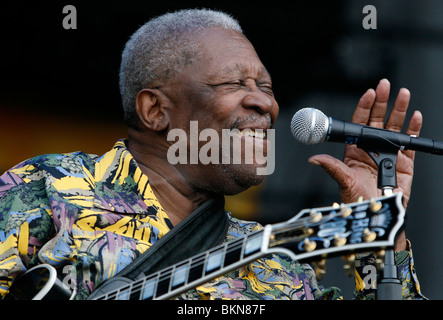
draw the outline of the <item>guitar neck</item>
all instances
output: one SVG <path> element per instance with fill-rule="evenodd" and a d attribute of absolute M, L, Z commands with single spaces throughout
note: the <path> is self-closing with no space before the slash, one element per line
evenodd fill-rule
<path fill-rule="evenodd" d="M 179 294 L 224 274 L 236 269 L 265 255 L 270 253 L 268 248 L 269 238 L 264 229 L 253 233 L 243 238 L 229 242 L 202 253 L 196 255 L 186 260 L 143 278 L 123 287 L 97 298 L 100 300 L 160 300 L 169 299 Z"/>
<path fill-rule="evenodd" d="M 294 260 L 303 260 L 339 254 L 345 254 L 372 249 L 384 249 L 393 247 L 396 235 L 404 222 L 404 210 L 401 203 L 402 194 L 398 193 L 390 196 L 382 197 L 374 201 L 364 201 L 354 204 L 302 210 L 293 218 L 286 222 L 266 226 L 261 230 L 250 234 L 242 238 L 221 245 L 136 281 L 125 285 L 93 299 L 110 300 L 159 300 L 172 298 L 186 291 L 215 278 L 226 274 L 264 256 L 274 253 L 288 255 Z"/>

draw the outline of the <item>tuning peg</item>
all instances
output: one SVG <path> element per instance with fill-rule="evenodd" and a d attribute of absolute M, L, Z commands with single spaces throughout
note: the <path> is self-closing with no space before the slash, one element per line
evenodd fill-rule
<path fill-rule="evenodd" d="M 352 209 L 348 207 L 344 204 L 339 204 L 336 202 L 334 202 L 332 206 L 334 208 L 339 209 L 340 207 L 340 213 L 342 217 L 346 217 L 350 215 L 352 213 Z"/>
<path fill-rule="evenodd" d="M 354 265 L 356 256 L 354 255 L 356 254 L 351 254 L 342 257 L 344 261 L 344 263 L 343 267 L 347 276 L 352 276 L 353 274 Z"/>
<path fill-rule="evenodd" d="M 367 228 L 366 227 L 363 231 L 363 240 L 366 242 L 371 242 L 375 240 L 376 236 L 377 236 L 375 232 L 371 231 Z"/>
<path fill-rule="evenodd" d="M 339 234 L 335 234 L 334 237 L 334 238 L 333 242 L 335 246 L 339 247 L 344 245 L 347 241 L 347 239 L 343 237 L 342 236 L 341 238 Z"/>
<path fill-rule="evenodd" d="M 372 212 L 376 212 L 379 211 L 382 207 L 382 203 L 379 201 L 377 201 L 373 199 L 371 199 L 370 204 L 370 209 Z"/>
<path fill-rule="evenodd" d="M 374 253 L 376 258 L 376 266 L 379 270 L 383 268 L 384 263 L 384 259 L 386 252 L 386 251 L 382 249 L 382 250 L 379 251 Z"/>
<path fill-rule="evenodd" d="M 314 267 L 316 278 L 319 280 L 321 280 L 326 273 L 326 259 L 323 258 L 323 259 L 317 261 L 313 261 L 312 263 Z"/>
<path fill-rule="evenodd" d="M 304 241 L 303 247 L 307 252 L 311 252 L 311 251 L 315 250 L 316 246 L 317 245 L 315 241 L 311 241 L 307 238 L 305 238 Z"/>
<path fill-rule="evenodd" d="M 344 217 L 348 217 L 352 212 L 352 208 L 350 208 L 344 205 L 342 205 L 341 208 L 340 212 L 343 218 Z"/>
<path fill-rule="evenodd" d="M 322 216 L 323 215 L 315 210 L 311 210 L 310 213 L 310 215 L 312 222 L 317 222 L 321 220 Z"/>

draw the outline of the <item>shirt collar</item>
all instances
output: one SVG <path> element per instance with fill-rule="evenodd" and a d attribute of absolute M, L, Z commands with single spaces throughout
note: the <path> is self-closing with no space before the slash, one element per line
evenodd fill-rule
<path fill-rule="evenodd" d="M 150 185 L 148 176 L 143 173 L 127 148 L 125 138 L 117 141 L 112 149 L 96 160 L 94 173 L 95 191 L 94 206 L 106 210 L 120 213 L 133 214 L 144 214 L 155 215 L 163 219 L 169 219 L 161 206 Z"/>

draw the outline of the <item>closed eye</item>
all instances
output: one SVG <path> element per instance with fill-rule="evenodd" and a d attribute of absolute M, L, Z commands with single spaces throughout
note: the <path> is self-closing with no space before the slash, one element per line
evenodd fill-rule
<path fill-rule="evenodd" d="M 272 85 L 270 84 L 258 84 L 258 88 L 262 91 L 271 96 L 274 96 L 274 91 L 273 93 Z"/>
<path fill-rule="evenodd" d="M 231 90 L 248 89 L 248 88 L 243 80 L 231 80 L 233 81 L 228 81 L 216 84 L 210 84 L 208 85 L 214 88 L 218 88 L 227 90 Z M 271 83 L 266 81 L 267 82 L 257 82 L 256 85 L 258 89 L 267 94 L 271 96 L 275 96 L 274 95 Z"/>
<path fill-rule="evenodd" d="M 242 89 L 244 86 L 244 82 L 241 80 L 232 80 L 234 81 L 229 81 L 216 84 L 210 84 L 208 85 L 215 89 L 219 88 L 222 89 L 226 89 L 231 90 L 229 89 L 235 90 Z"/>

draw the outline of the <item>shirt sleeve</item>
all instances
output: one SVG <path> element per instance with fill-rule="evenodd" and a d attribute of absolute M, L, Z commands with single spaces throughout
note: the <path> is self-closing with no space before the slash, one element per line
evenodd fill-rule
<path fill-rule="evenodd" d="M 395 252 L 395 263 L 397 267 L 397 274 L 402 286 L 402 300 L 423 300 L 427 298 L 422 294 L 416 270 L 411 245 L 408 240 L 408 250 Z M 356 260 L 355 267 L 355 287 L 354 298 L 361 300 L 372 300 L 376 299 L 377 287 L 377 282 L 380 275 L 375 271 L 377 263 L 376 257 L 372 254 L 358 256 Z"/>

